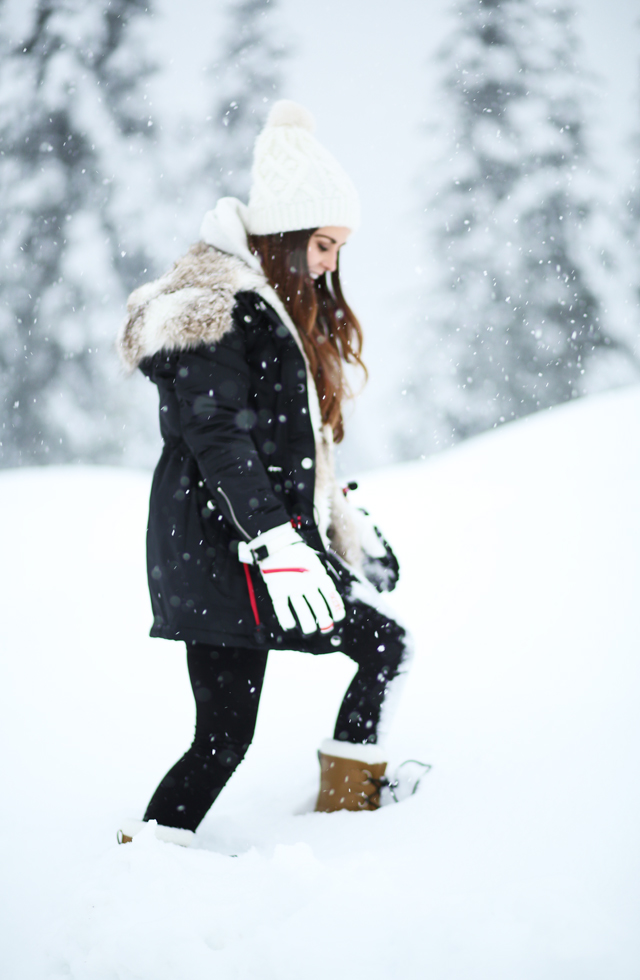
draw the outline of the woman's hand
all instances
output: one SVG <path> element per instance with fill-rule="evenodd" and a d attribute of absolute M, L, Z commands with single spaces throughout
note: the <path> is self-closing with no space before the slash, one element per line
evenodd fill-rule
<path fill-rule="evenodd" d="M 376 559 L 385 557 L 386 553 L 386 549 L 381 534 L 375 524 L 369 513 L 363 508 L 351 506 L 350 509 L 351 517 L 356 528 L 360 545 L 363 552 L 371 558 Z"/>
<path fill-rule="evenodd" d="M 351 516 L 357 531 L 362 552 L 362 568 L 365 576 L 379 592 L 389 592 L 394 590 L 399 578 L 399 564 L 389 544 L 367 511 L 362 508 L 351 506 L 350 510 Z"/>
<path fill-rule="evenodd" d="M 240 542 L 238 556 L 242 562 L 258 565 L 273 604 L 276 617 L 283 630 L 291 630 L 299 626 L 303 634 L 308 635 L 319 629 L 322 633 L 332 632 L 335 622 L 345 619 L 345 611 L 343 602 L 332 581 L 317 555 L 288 523 L 269 530 L 248 543 Z"/>

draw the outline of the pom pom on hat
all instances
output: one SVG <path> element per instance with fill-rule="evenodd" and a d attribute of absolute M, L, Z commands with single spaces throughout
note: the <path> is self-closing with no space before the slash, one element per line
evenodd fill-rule
<path fill-rule="evenodd" d="M 356 230 L 360 220 L 360 207 L 357 192 L 351 180 L 336 160 L 313 136 L 314 118 L 307 109 L 293 101 L 281 100 L 273 105 L 264 128 L 256 140 L 252 173 L 252 183 L 247 212 L 247 231 L 261 235 L 328 226 L 338 226 Z"/>
<path fill-rule="evenodd" d="M 303 106 L 290 100 L 278 100 L 273 106 L 268 115 L 266 123 L 267 126 L 297 126 L 310 132 L 315 131 L 315 121 L 311 113 Z"/>

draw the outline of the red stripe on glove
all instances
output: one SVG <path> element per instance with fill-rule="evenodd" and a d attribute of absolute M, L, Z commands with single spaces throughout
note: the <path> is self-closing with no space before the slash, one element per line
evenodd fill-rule
<path fill-rule="evenodd" d="M 295 567 L 290 568 L 286 568 L 264 569 L 261 570 L 263 575 L 268 574 L 284 572 L 305 573 L 309 571 L 307 568 Z"/>

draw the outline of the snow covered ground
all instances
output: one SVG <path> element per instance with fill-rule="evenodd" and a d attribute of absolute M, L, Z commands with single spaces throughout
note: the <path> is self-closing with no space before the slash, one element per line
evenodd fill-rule
<path fill-rule="evenodd" d="M 340 653 L 321 659 L 280 652 L 271 659 L 255 741 L 246 760 L 198 832 L 198 847 L 187 851 L 144 834 L 124 848 L 114 843 L 121 816 L 139 816 L 157 780 L 191 741 L 192 702 L 180 645 L 148 639 L 149 612 L 144 571 L 144 524 L 150 474 L 102 468 L 31 469 L 0 475 L 1 546 L 3 806 L 0 811 L 2 976 L 17 980 L 295 980 L 391 980 L 636 980 L 639 973 L 639 769 L 640 391 L 627 388 L 503 427 L 430 461 L 366 475 L 359 491 L 398 548 L 404 576 L 393 602 L 416 633 L 418 656 L 389 744 L 392 764 L 411 756 L 434 764 L 416 797 L 374 813 L 310 813 L 317 779 L 315 749 L 330 727 L 352 667 Z"/>

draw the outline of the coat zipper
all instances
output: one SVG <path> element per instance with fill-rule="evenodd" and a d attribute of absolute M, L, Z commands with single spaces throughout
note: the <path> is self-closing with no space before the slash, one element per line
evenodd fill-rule
<path fill-rule="evenodd" d="M 251 541 L 252 540 L 251 536 L 246 531 L 240 524 L 237 518 L 231 502 L 226 494 L 220 486 L 217 486 L 217 491 L 222 494 L 228 506 L 231 513 L 232 518 L 235 524 L 242 534 L 243 534 L 247 541 Z"/>

